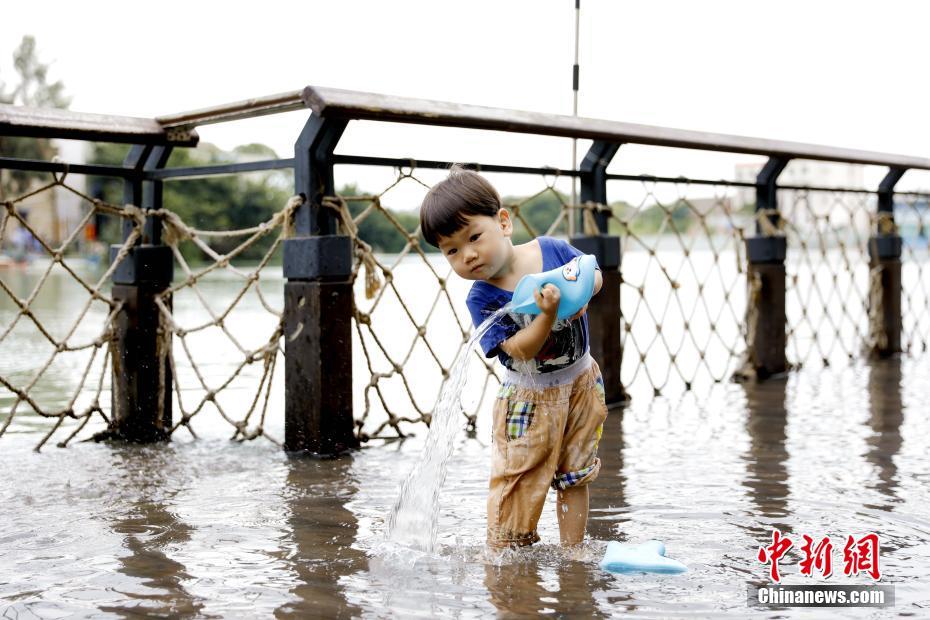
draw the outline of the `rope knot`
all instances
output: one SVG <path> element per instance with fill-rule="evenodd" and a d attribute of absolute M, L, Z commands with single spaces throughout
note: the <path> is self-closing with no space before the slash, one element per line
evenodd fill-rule
<path fill-rule="evenodd" d="M 288 199 L 282 214 L 283 220 L 283 225 L 281 234 L 282 238 L 292 238 L 296 234 L 294 216 L 295 211 L 305 202 L 305 198 L 302 194 L 297 194 Z"/>
<path fill-rule="evenodd" d="M 141 230 L 144 226 L 145 218 L 145 213 L 143 209 L 134 205 L 126 203 L 128 204 L 123 205 L 121 214 L 128 219 L 133 221 L 136 227 L 137 227 Z"/>
<path fill-rule="evenodd" d="M 163 222 L 162 238 L 166 245 L 175 246 L 187 239 L 191 238 L 193 231 L 183 223 L 177 215 L 169 211 L 164 213 Z"/>
<path fill-rule="evenodd" d="M 60 177 L 58 172 L 53 171 L 52 174 L 55 184 L 59 185 L 63 185 L 69 171 L 69 164 L 56 155 L 52 158 L 52 162 L 59 164 L 63 166 L 63 170 Z"/>

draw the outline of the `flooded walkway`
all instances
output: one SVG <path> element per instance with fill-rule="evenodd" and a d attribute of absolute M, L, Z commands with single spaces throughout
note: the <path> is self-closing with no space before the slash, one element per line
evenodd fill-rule
<path fill-rule="evenodd" d="M 923 616 L 930 612 L 930 484 L 929 423 L 925 405 L 930 361 L 906 359 L 838 368 L 810 369 L 761 385 L 721 385 L 709 394 L 638 401 L 610 415 L 602 442 L 603 471 L 591 494 L 590 541 L 582 558 L 568 559 L 559 551 L 553 496 L 541 520 L 542 545 L 494 559 L 484 551 L 484 505 L 489 458 L 487 416 L 480 417 L 476 437 L 460 436 L 442 495 L 437 555 L 418 555 L 383 543 L 387 516 L 403 479 L 419 458 L 424 437 L 371 445 L 350 458 L 332 461 L 289 458 L 269 443 L 232 444 L 217 437 L 148 447 L 82 444 L 32 453 L 35 436 L 28 432 L 6 437 L 0 459 L 5 476 L 0 491 L 0 596 L 5 618 L 130 617 L 146 614 L 182 617 L 407 617 L 507 617 L 543 613 L 576 617 L 668 616 L 737 617 L 824 617 L 823 609 L 753 610 L 746 606 L 747 585 L 765 583 L 768 569 L 755 558 L 759 546 L 770 542 L 773 527 L 798 539 L 804 534 L 837 538 L 874 532 L 881 537 L 882 583 L 895 585 L 896 605 L 891 610 L 842 610 L 842 617 Z M 663 539 L 671 555 L 691 567 L 683 576 L 611 575 L 595 567 L 608 540 L 641 541 L 650 538 Z M 782 563 L 783 584 L 820 583 L 799 575 L 795 548 Z M 828 583 L 869 583 L 869 578 L 846 579 L 840 568 Z"/>

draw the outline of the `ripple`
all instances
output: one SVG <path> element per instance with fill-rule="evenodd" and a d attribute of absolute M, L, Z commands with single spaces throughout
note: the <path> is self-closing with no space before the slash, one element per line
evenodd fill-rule
<path fill-rule="evenodd" d="M 0 543 L 7 561 L 0 565 L 0 593 L 9 614 L 51 616 L 315 616 L 337 617 L 551 615 L 594 617 L 745 616 L 747 585 L 766 578 L 755 552 L 777 526 L 796 539 L 804 533 L 842 538 L 874 531 L 881 535 L 884 579 L 896 585 L 896 613 L 924 616 L 930 600 L 922 584 L 930 559 L 930 456 L 925 448 L 930 426 L 925 404 L 930 364 L 902 360 L 793 374 L 787 380 L 754 386 L 720 385 L 708 394 L 635 401 L 610 415 L 601 442 L 602 471 L 591 490 L 590 539 L 574 556 L 560 549 L 553 497 L 546 504 L 539 526 L 542 545 L 495 554 L 484 546 L 489 449 L 486 425 L 475 438 L 458 438 L 440 503 L 437 551 L 429 554 L 385 542 L 386 521 L 404 476 L 420 458 L 425 438 L 375 444 L 336 462 L 290 458 L 269 443 L 240 444 L 213 438 L 146 447 L 77 444 L 66 450 L 31 451 L 38 429 L 2 438 L 0 462 L 6 477 L 0 488 Z M 608 540 L 637 541 L 663 539 L 670 554 L 690 567 L 683 576 L 612 575 L 596 567 Z M 794 549 L 787 571 L 791 583 L 801 583 Z M 819 617 L 801 610 L 785 610 L 781 617 Z"/>

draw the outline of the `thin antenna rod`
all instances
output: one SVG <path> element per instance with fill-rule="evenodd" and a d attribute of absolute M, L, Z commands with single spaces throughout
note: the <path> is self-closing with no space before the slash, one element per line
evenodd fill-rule
<path fill-rule="evenodd" d="M 573 116 L 577 117 L 578 113 L 579 77 L 579 51 L 580 29 L 580 0 L 575 0 L 575 43 L 573 73 Z M 572 138 L 572 171 L 577 170 L 577 138 Z M 572 176 L 571 203 L 573 207 L 577 205 L 577 177 Z M 568 220 L 568 232 L 570 237 L 575 234 L 576 222 L 576 218 L 574 214 L 570 212 Z"/>

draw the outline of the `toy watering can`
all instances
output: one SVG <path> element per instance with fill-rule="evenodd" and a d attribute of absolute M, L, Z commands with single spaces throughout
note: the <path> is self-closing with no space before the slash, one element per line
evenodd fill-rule
<path fill-rule="evenodd" d="M 535 302 L 534 291 L 552 283 L 560 289 L 561 296 L 557 315 L 557 319 L 567 319 L 576 313 L 589 301 L 593 294 L 595 279 L 594 273 L 597 264 L 594 255 L 583 255 L 574 258 L 563 266 L 537 274 L 528 274 L 519 281 L 512 296 L 512 311 L 529 314 L 537 314 L 541 312 Z"/>
<path fill-rule="evenodd" d="M 687 570 L 686 566 L 676 560 L 666 557 L 666 547 L 661 541 L 651 540 L 638 545 L 628 544 L 622 544 L 616 541 L 609 541 L 603 560 L 599 563 L 601 568 L 611 572 L 622 573 L 641 572 L 664 573 L 681 573 Z"/>

